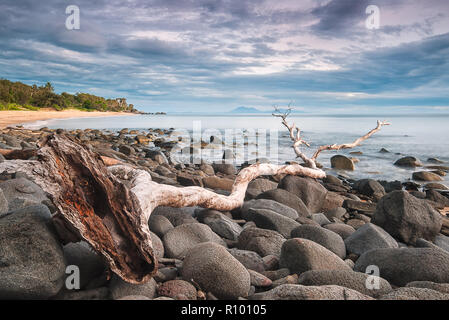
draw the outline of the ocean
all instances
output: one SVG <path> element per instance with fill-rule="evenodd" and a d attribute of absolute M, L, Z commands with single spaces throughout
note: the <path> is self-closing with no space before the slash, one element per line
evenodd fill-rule
<path fill-rule="evenodd" d="M 352 178 L 370 178 L 390 181 L 395 180 L 406 181 L 410 180 L 414 169 L 399 168 L 393 165 L 396 160 L 404 156 L 414 156 L 421 160 L 424 165 L 431 164 L 426 159 L 434 157 L 444 161 L 442 165 L 449 166 L 449 115 L 432 115 L 408 116 L 400 115 L 380 116 L 340 115 L 319 116 L 294 114 L 287 119 L 301 128 L 303 139 L 311 144 L 310 148 L 305 147 L 304 152 L 310 156 L 318 145 L 348 143 L 363 135 L 376 126 L 378 120 L 388 120 L 392 125 L 387 126 L 354 149 L 322 152 L 318 160 L 331 174 L 343 173 Z M 210 135 L 214 135 L 228 143 L 226 148 L 233 148 L 237 155 L 237 162 L 253 159 L 257 157 L 268 158 L 275 163 L 296 160 L 287 131 L 282 125 L 280 119 L 269 115 L 241 115 L 227 114 L 217 115 L 195 114 L 169 114 L 167 115 L 144 115 L 96 118 L 66 119 L 39 121 L 25 126 L 29 128 L 38 128 L 42 127 L 70 129 L 97 129 L 117 131 L 123 128 L 134 129 L 144 132 L 150 128 L 159 128 L 163 129 L 174 128 L 176 132 L 192 135 L 201 132 L 203 141 L 208 141 Z M 358 158 L 355 171 L 338 171 L 330 169 L 330 159 L 335 153 Z M 221 159 L 222 150 L 213 150 L 205 156 L 209 160 Z M 443 183 L 449 186 L 449 177 L 445 175 Z M 379 153 L 381 148 L 387 149 L 390 153 Z M 363 154 L 351 155 L 351 151 L 359 151 Z M 169 138 L 175 140 L 179 138 L 175 134 Z M 264 141 L 267 147 L 263 148 Z"/>

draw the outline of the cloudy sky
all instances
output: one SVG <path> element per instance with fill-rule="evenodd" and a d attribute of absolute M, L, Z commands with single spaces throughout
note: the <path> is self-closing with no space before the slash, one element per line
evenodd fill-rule
<path fill-rule="evenodd" d="M 29 84 L 52 82 L 57 92 L 87 92 L 108 97 L 125 97 L 140 109 L 150 111 L 212 111 L 223 112 L 240 106 L 255 107 L 268 110 L 274 105 L 282 105 L 292 102 L 297 109 L 313 113 L 449 112 L 449 0 L 214 0 L 92 0 L 0 0 L 0 77 Z M 80 10 L 80 30 L 66 30 L 67 5 L 77 5 Z M 379 9 L 379 29 L 367 29 L 365 21 L 369 16 L 366 12 L 367 5 L 376 5 Z"/>

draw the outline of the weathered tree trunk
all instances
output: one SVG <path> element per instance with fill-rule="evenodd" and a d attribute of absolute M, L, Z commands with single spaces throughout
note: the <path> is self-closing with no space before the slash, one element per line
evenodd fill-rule
<path fill-rule="evenodd" d="M 147 218 L 142 212 L 138 204 L 138 200 L 131 194 L 128 187 L 116 177 L 108 171 L 100 156 L 93 153 L 73 138 L 60 135 L 50 135 L 46 139 L 37 153 L 38 161 L 6 161 L 0 165 L 0 171 L 18 172 L 24 172 L 47 192 L 60 213 L 54 217 L 55 224 L 64 242 L 84 239 L 91 244 L 93 248 L 105 258 L 112 270 L 125 280 L 132 283 L 140 283 L 149 279 L 156 270 L 156 262 L 153 252 Z"/>

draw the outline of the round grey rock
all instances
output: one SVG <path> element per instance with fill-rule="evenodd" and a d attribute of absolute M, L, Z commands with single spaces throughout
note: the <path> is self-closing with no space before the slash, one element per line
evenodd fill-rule
<path fill-rule="evenodd" d="M 215 243 L 209 242 L 202 243 L 189 250 L 183 262 L 182 275 L 183 279 L 187 281 L 195 280 L 204 292 L 210 292 L 217 297 L 223 299 L 236 299 L 239 297 L 246 297 L 250 290 L 250 276 L 246 268 L 223 247 Z"/>
<path fill-rule="evenodd" d="M 218 245 L 226 246 L 226 244 L 217 234 L 213 232 L 209 226 L 199 223 L 189 223 L 180 225 L 169 231 L 164 235 L 163 240 L 164 245 L 167 257 L 172 258 L 183 259 L 188 250 L 203 242 L 214 242 L 220 244 Z"/>
<path fill-rule="evenodd" d="M 346 250 L 345 243 L 341 237 L 336 233 L 332 231 L 318 226 L 310 225 L 302 225 L 293 229 L 291 233 L 291 238 L 301 238 L 310 240 L 315 242 L 321 245 L 334 253 L 342 259 L 346 258 Z"/>
<path fill-rule="evenodd" d="M 339 257 L 334 253 L 317 243 L 310 240 L 297 238 L 286 240 L 282 246 L 279 264 L 281 268 L 288 268 L 291 273 L 302 273 L 311 270 L 351 270 L 351 268 Z"/>

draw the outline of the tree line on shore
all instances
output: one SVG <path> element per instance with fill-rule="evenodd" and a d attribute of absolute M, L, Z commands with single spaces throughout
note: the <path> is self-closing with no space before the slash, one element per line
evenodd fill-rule
<path fill-rule="evenodd" d="M 20 82 L 14 82 L 4 79 L 0 79 L 0 110 L 38 110 L 42 108 L 50 108 L 56 110 L 73 109 L 77 109 L 85 111 L 109 111 L 136 112 L 133 105 L 127 103 L 125 98 L 108 99 L 90 94 L 86 93 L 82 93 L 70 94 L 66 92 L 59 94 L 55 93 L 52 85 L 49 81 L 45 85 L 39 86 L 35 84 L 31 86 Z"/>

